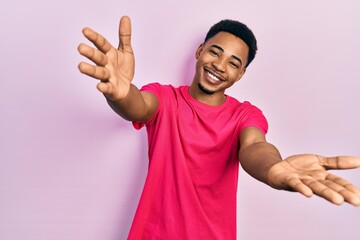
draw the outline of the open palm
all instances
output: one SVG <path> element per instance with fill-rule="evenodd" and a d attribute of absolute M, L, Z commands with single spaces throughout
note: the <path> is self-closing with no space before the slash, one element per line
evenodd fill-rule
<path fill-rule="evenodd" d="M 98 90 L 106 95 L 111 101 L 118 101 L 126 97 L 130 89 L 131 82 L 134 76 L 135 62 L 133 51 L 131 45 L 131 24 L 130 19 L 126 16 L 121 18 L 119 26 L 119 45 L 117 49 L 110 44 L 103 36 L 89 28 L 84 28 L 83 33 L 86 38 L 94 44 L 96 48 L 91 47 L 86 44 L 82 43 L 79 45 L 78 50 L 80 54 L 86 57 L 94 63 L 95 65 L 90 64 L 82 61 L 79 65 L 79 70 L 83 73 L 101 81 L 97 85 Z"/>
<path fill-rule="evenodd" d="M 355 206 L 360 206 L 360 190 L 352 184 L 342 178 L 330 173 L 326 170 L 337 169 L 348 169 L 355 168 L 360 166 L 360 158 L 344 156 L 327 158 L 318 155 L 306 154 L 290 156 L 289 157 L 271 167 L 268 174 L 268 182 L 273 188 L 300 192 L 300 193 L 308 197 L 309 197 L 315 194 L 326 199 L 331 202 L 339 205 L 345 201 Z"/>

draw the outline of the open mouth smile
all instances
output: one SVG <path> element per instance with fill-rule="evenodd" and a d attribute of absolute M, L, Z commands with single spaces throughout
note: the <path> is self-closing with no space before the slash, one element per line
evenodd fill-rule
<path fill-rule="evenodd" d="M 206 74 L 209 78 L 208 79 L 212 81 L 210 82 L 221 82 L 226 81 L 221 77 L 223 76 L 220 76 L 216 74 L 216 75 L 212 73 L 206 69 L 205 70 Z"/>

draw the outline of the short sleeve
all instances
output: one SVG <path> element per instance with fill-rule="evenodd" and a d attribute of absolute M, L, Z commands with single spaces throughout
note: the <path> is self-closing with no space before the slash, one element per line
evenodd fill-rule
<path fill-rule="evenodd" d="M 255 127 L 262 131 L 265 135 L 268 131 L 268 122 L 266 118 L 261 110 L 255 106 L 251 105 L 249 102 L 245 102 L 242 104 L 246 104 L 246 113 L 240 126 L 240 131 L 247 127 Z"/>
<path fill-rule="evenodd" d="M 160 108 L 162 104 L 162 85 L 161 85 L 158 83 L 151 83 L 146 85 L 145 85 L 139 90 L 141 91 L 153 93 L 157 98 L 159 103 L 158 109 L 157 110 L 152 118 L 146 122 L 132 122 L 134 128 L 138 130 L 148 124 L 151 124 L 154 120 L 158 114 Z"/>

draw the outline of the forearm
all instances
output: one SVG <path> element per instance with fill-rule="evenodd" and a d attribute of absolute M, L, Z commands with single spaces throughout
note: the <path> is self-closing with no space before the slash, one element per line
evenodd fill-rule
<path fill-rule="evenodd" d="M 242 166 L 245 171 L 253 177 L 258 180 L 266 184 L 270 184 L 268 182 L 268 174 L 269 170 L 272 166 L 278 162 L 282 161 L 282 158 L 279 152 L 275 146 L 269 143 L 265 142 L 259 142 L 250 145 L 239 151 L 239 159 Z"/>
<path fill-rule="evenodd" d="M 135 85 L 131 84 L 130 89 L 126 97 L 123 99 L 119 101 L 113 101 L 106 97 L 106 94 L 105 96 L 108 103 L 111 108 L 120 116 L 126 120 L 131 121 L 146 121 L 147 109 L 146 103 L 141 93 L 137 87 Z"/>

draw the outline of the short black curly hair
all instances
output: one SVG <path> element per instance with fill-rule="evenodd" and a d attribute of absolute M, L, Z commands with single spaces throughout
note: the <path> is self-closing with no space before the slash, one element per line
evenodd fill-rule
<path fill-rule="evenodd" d="M 253 33 L 246 25 L 236 20 L 224 19 L 215 24 L 211 27 L 206 35 L 204 42 L 211 38 L 221 31 L 230 33 L 241 39 L 248 45 L 249 49 L 248 57 L 246 67 L 252 62 L 255 57 L 258 48 L 257 47 L 257 41 L 254 34 Z"/>

